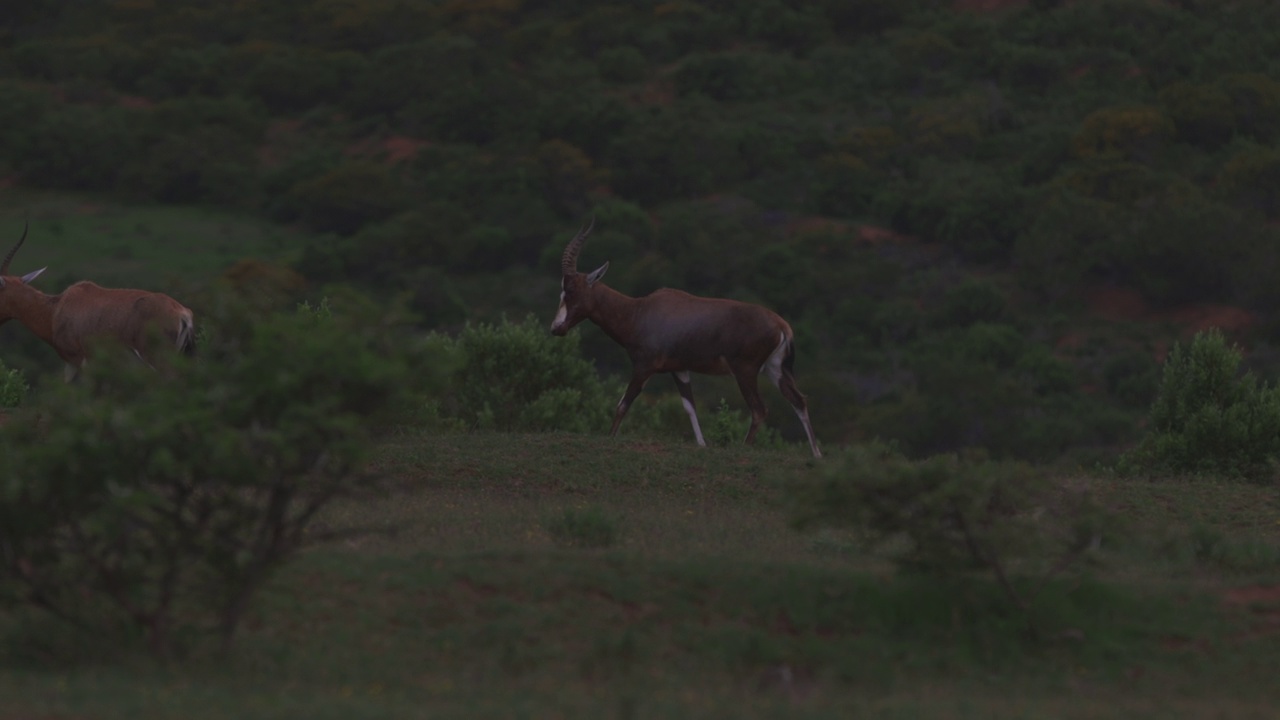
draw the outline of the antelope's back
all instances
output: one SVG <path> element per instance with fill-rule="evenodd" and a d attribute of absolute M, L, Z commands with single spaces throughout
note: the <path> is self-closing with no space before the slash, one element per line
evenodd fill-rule
<path fill-rule="evenodd" d="M 82 341 L 107 335 L 136 346 L 143 342 L 148 334 L 157 332 L 175 342 L 183 326 L 182 318 L 190 319 L 190 311 L 172 298 L 164 294 L 134 289 L 105 288 L 86 281 L 74 284 L 62 293 L 54 318 L 54 331 L 56 336 L 78 338 Z"/>
<path fill-rule="evenodd" d="M 679 290 L 661 289 L 644 298 L 644 311 L 638 321 L 644 335 L 654 339 L 654 351 L 705 360 L 721 357 L 740 357 L 744 355 L 758 355 L 763 358 L 776 349 L 783 338 L 790 339 L 793 333 L 787 322 L 774 312 L 760 305 L 727 299 L 699 297 Z"/>

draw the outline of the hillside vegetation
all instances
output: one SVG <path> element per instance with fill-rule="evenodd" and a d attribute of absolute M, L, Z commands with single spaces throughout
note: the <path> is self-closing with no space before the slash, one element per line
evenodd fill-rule
<path fill-rule="evenodd" d="M 352 282 L 384 297 L 406 294 L 424 329 L 553 310 L 558 250 L 586 215 L 598 219 L 584 262 L 613 261 L 609 282 L 636 294 L 664 285 L 767 303 L 793 322 L 801 345 L 797 370 L 821 437 L 830 442 L 884 436 L 917 455 L 978 445 L 1001 457 L 1094 459 L 1132 441 L 1169 341 L 1192 325 L 1228 324 L 1264 376 L 1275 372 L 1269 343 L 1280 212 L 1280 6 L 1264 0 L 1031 2 L 995 13 L 960 12 L 940 0 L 606 2 L 333 0 L 221 3 L 120 0 L 96 3 L 29 2 L 0 20 L 0 157 L 11 237 L 34 189 L 91 194 L 107 203 L 202 205 L 291 225 L 287 247 L 255 253 L 236 236 L 225 248 L 285 263 L 312 285 Z M 225 252 L 199 270 L 150 248 L 204 246 L 205 241 L 139 221 L 110 240 L 117 265 L 134 257 L 138 283 L 167 275 L 205 283 L 232 259 Z M 100 234 L 59 235 L 77 213 L 65 208 L 33 214 L 32 262 L 64 243 L 101 243 Z M 603 334 L 587 328 L 583 347 L 605 372 L 625 362 Z M 14 367 L 52 367 L 37 345 L 25 345 Z M 737 397 L 731 386 L 711 383 L 703 398 Z"/>
<path fill-rule="evenodd" d="M 246 617 L 233 652 L 223 655 L 196 646 L 177 662 L 157 663 L 137 653 L 138 639 L 126 631 L 81 633 L 44 614 L 0 611 L 0 717 L 166 718 L 609 717 L 816 718 L 838 716 L 949 718 L 1270 718 L 1280 697 L 1275 684 L 1277 595 L 1263 584 L 1275 578 L 1275 491 L 1245 484 L 1149 483 L 1066 476 L 1057 481 L 1095 492 L 1125 515 L 1125 533 L 1108 532 L 1098 567 L 1042 586 L 1033 613 L 1045 636 L 1034 642 L 991 579 L 893 573 L 886 553 L 863 549 L 855 534 L 831 530 L 799 534 L 789 526 L 788 488 L 815 471 L 804 450 L 716 449 L 559 434 L 413 432 L 384 441 L 374 464 L 388 479 L 385 498 L 336 502 L 315 523 L 313 534 L 341 539 L 310 547 L 269 584 Z"/>
<path fill-rule="evenodd" d="M 0 718 L 666 718 L 1269 718 L 1280 708 L 1280 355 L 1273 340 L 1280 245 L 1280 4 L 1266 0 L 235 0 L 30 0 L 0 14 L 0 258 L 30 225 L 14 273 L 51 266 L 35 283 L 51 293 L 78 279 L 169 292 L 196 312 L 198 352 L 145 365 L 132 353 L 98 348 L 76 383 L 62 383 L 54 352 L 17 321 L 0 328 Z M 641 395 L 616 437 L 607 437 L 627 358 L 589 322 L 563 338 L 550 335 L 563 245 L 589 217 L 596 222 L 579 267 L 612 261 L 607 283 L 635 295 L 663 286 L 768 304 L 796 329 L 795 367 L 824 455 L 814 459 L 792 410 L 769 387 L 770 419 L 752 447 L 738 390 L 727 378 L 694 379 L 706 447 L 695 446 L 685 410 L 665 380 Z"/>

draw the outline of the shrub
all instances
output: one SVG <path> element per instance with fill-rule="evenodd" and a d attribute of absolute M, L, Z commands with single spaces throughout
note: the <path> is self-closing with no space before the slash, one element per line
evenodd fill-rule
<path fill-rule="evenodd" d="M 1040 586 L 1027 593 L 1025 578 L 1040 578 L 1041 584 L 1064 570 L 1079 570 L 1079 561 L 1102 542 L 1102 518 L 1085 492 L 1059 487 L 1030 466 L 945 455 L 918 461 L 909 460 L 881 445 L 859 446 L 825 464 L 819 473 L 791 485 L 794 524 L 800 528 L 835 527 L 852 528 L 866 550 L 883 552 L 902 570 L 947 578 L 977 571 L 993 575 L 1010 603 L 1025 615 L 1031 631 L 1037 631 L 1031 611 Z"/>
<path fill-rule="evenodd" d="M 605 48 L 597 57 L 597 65 L 602 76 L 609 81 L 619 83 L 630 83 L 642 80 L 647 70 L 647 63 L 643 54 L 633 46 L 624 46 Z"/>
<path fill-rule="evenodd" d="M 1177 135 L 1182 141 L 1209 148 L 1217 147 L 1230 139 L 1235 131 L 1232 99 L 1218 86 L 1178 82 L 1160 91 L 1160 100 L 1172 119 Z"/>
<path fill-rule="evenodd" d="M 1218 175 L 1217 182 L 1218 189 L 1233 202 L 1241 206 L 1261 212 L 1271 219 L 1280 218 L 1280 150 L 1255 146 L 1245 146 L 1225 163 Z"/>
<path fill-rule="evenodd" d="M 460 366 L 454 377 L 446 410 L 474 427 L 499 430 L 597 432 L 607 429 L 616 402 L 590 363 L 580 355 L 579 335 L 575 333 L 562 338 L 552 337 L 543 323 L 530 316 L 522 323 L 478 324 L 468 325 L 454 340 L 437 336 L 437 341 L 459 357 Z"/>
<path fill-rule="evenodd" d="M 0 361 L 0 408 L 15 408 L 21 405 L 29 389 L 23 375 L 19 370 L 8 368 Z"/>
<path fill-rule="evenodd" d="M 723 447 L 742 443 L 750 423 L 749 412 L 733 409 L 724 398 L 720 398 L 718 406 L 709 416 L 704 426 L 704 439 L 708 445 Z M 759 428 L 755 440 L 757 446 L 773 448 L 780 448 L 785 444 L 777 429 L 763 423 Z"/>
<path fill-rule="evenodd" d="M 369 478 L 362 468 L 379 418 L 412 380 L 382 316 L 307 311 L 256 317 L 245 310 L 205 313 L 207 331 L 198 361 L 178 362 L 158 373 L 123 352 L 101 354 L 75 385 L 57 384 L 31 404 L 40 421 L 8 423 L 0 435 L 5 462 L 0 470 L 0 601 L 37 607 L 97 632 L 122 617 L 139 630 L 155 654 L 170 654 L 180 639 L 213 627 L 229 643 L 255 591 L 310 539 L 311 522 L 332 499 L 367 489 Z"/>
<path fill-rule="evenodd" d="M 1260 382 L 1250 373 L 1238 373 L 1242 355 L 1238 348 L 1229 345 L 1221 332 L 1216 329 L 1197 334 L 1188 347 L 1176 343 L 1165 362 L 1157 397 L 1150 409 L 1147 434 L 1136 448 L 1121 459 L 1120 468 L 1127 472 L 1149 474 L 1159 473 L 1212 474 L 1259 479 L 1267 478 L 1280 452 L 1280 389 Z"/>
<path fill-rule="evenodd" d="M 1174 125 L 1159 108 L 1147 106 L 1130 106 L 1106 108 L 1095 111 L 1085 118 L 1073 142 L 1077 155 L 1083 158 L 1098 156 L 1115 156 L 1128 159 L 1145 160 L 1159 152 L 1174 134 Z"/>
<path fill-rule="evenodd" d="M 1237 132 L 1251 136 L 1261 142 L 1270 142 L 1280 133 L 1280 84 L 1266 75 L 1252 73 L 1227 75 L 1218 83 L 1231 99 Z"/>

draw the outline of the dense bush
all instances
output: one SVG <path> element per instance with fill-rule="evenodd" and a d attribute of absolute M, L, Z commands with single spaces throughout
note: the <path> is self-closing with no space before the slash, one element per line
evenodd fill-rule
<path fill-rule="evenodd" d="M 415 384 L 382 316 L 353 311 L 338 313 L 326 305 L 317 310 L 266 316 L 244 310 L 206 312 L 200 360 L 172 363 L 159 373 L 124 352 L 103 354 L 74 385 L 55 384 L 31 403 L 30 415 L 9 422 L 0 433 L 5 462 L 0 469 L 0 601 L 38 607 L 93 631 L 106 631 L 120 618 L 135 627 L 155 653 L 167 654 L 211 629 L 229 642 L 253 597 L 275 570 L 314 537 L 306 534 L 317 514 L 334 498 L 369 489 L 364 463 L 379 417 Z"/>
<path fill-rule="evenodd" d="M 1257 380 L 1251 373 L 1240 374 L 1241 350 L 1228 344 L 1220 330 L 1198 333 L 1189 345 L 1175 344 L 1165 363 L 1158 394 L 1150 410 L 1147 432 L 1138 447 L 1123 458 L 1120 467 L 1126 471 L 1147 474 L 1216 474 L 1265 480 L 1274 478 L 1276 460 L 1280 458 L 1280 389 Z"/>
<path fill-rule="evenodd" d="M 455 338 L 437 337 L 439 345 L 457 357 L 459 362 L 446 403 L 446 411 L 473 427 L 501 430 L 599 432 L 608 429 L 617 395 L 608 389 L 593 367 L 579 353 L 579 335 L 575 332 L 563 338 L 553 337 L 543 323 L 530 316 L 520 323 L 470 324 Z"/>

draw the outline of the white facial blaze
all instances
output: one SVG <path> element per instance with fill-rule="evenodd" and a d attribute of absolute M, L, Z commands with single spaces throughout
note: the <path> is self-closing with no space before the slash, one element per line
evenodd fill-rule
<path fill-rule="evenodd" d="M 560 297 L 559 307 L 551 327 L 554 329 L 564 324 L 567 314 L 566 306 L 564 301 L 565 295 L 562 290 Z"/>

